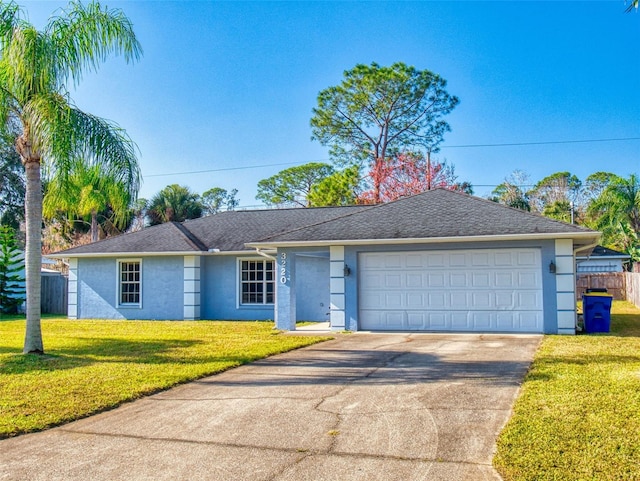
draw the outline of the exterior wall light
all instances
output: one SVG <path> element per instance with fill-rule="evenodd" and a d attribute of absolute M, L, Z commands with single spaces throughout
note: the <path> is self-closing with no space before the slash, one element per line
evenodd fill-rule
<path fill-rule="evenodd" d="M 556 265 L 552 260 L 549 265 L 549 272 L 553 274 L 557 273 L 556 272 Z"/>
<path fill-rule="evenodd" d="M 350 276 L 351 272 L 351 270 L 349 266 L 345 264 L 344 269 L 344 277 L 346 277 Z"/>

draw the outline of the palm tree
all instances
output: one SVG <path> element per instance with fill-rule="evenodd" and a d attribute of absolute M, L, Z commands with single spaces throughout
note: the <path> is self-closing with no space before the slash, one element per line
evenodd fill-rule
<path fill-rule="evenodd" d="M 602 230 L 606 240 L 631 254 L 638 252 L 638 238 L 640 234 L 640 179 L 633 173 L 628 178 L 614 177 L 611 182 L 590 205 L 588 211 L 589 216 L 594 219 L 593 223 L 594 227 Z"/>
<path fill-rule="evenodd" d="M 180 222 L 189 219 L 193 219 L 201 217 L 203 212 L 203 206 L 197 193 L 193 193 L 188 187 L 173 184 L 167 186 L 152 197 L 148 206 L 147 215 L 151 225 L 155 225 L 171 221 Z"/>
<path fill-rule="evenodd" d="M 85 72 L 96 71 L 109 54 L 122 54 L 127 62 L 138 59 L 142 51 L 128 18 L 119 10 L 110 10 L 95 2 L 84 6 L 78 1 L 73 1 L 57 16 L 51 18 L 45 28 L 39 31 L 25 19 L 16 3 L 0 4 L 0 126 L 16 121 L 22 130 L 14 144 L 26 171 L 25 217 L 26 221 L 26 237 L 25 262 L 27 301 L 26 314 L 27 320 L 24 353 L 43 353 L 40 319 L 40 279 L 41 257 L 42 195 L 41 167 L 45 166 L 51 174 L 66 179 L 74 158 L 91 157 L 103 164 L 106 171 L 125 184 L 138 187 L 140 176 L 133 143 L 124 131 L 113 123 L 83 112 L 72 103 L 67 90 L 67 83 L 78 84 Z"/>
<path fill-rule="evenodd" d="M 110 220 L 116 228 L 121 229 L 125 227 L 130 216 L 130 206 L 137 196 L 137 191 L 133 185 L 127 185 L 115 178 L 105 169 L 103 164 L 94 162 L 87 162 L 80 159 L 73 163 L 71 170 L 64 180 L 59 176 L 52 179 L 47 183 L 43 203 L 43 213 L 45 218 L 51 219 L 61 212 L 67 214 L 67 217 L 91 217 L 91 242 L 98 241 L 99 232 L 98 213 L 108 208 L 113 215 Z"/>

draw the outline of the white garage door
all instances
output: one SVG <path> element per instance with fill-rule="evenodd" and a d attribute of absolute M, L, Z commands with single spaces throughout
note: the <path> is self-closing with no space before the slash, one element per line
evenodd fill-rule
<path fill-rule="evenodd" d="M 359 327 L 364 330 L 407 330 L 509 332 L 543 332 L 542 282 L 540 249 L 521 249 L 488 249 L 377 253 L 361 253 L 359 259 Z"/>

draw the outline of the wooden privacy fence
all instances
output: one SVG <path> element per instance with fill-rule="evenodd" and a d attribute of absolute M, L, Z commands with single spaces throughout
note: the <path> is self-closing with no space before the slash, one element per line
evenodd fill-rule
<path fill-rule="evenodd" d="M 623 300 L 627 299 L 627 277 L 625 272 L 618 272 L 614 273 L 599 273 L 595 274 L 585 273 L 581 273 L 577 275 L 576 284 L 576 296 L 579 301 L 588 289 L 607 289 L 608 294 L 612 294 L 614 299 L 619 300 Z"/>
<path fill-rule="evenodd" d="M 67 298 L 68 294 L 67 285 L 67 277 L 60 274 L 42 274 L 41 293 L 41 307 L 42 313 L 67 315 Z"/>
<path fill-rule="evenodd" d="M 626 286 L 627 300 L 628 300 L 640 308 L 640 272 L 625 272 L 626 282 Z"/>

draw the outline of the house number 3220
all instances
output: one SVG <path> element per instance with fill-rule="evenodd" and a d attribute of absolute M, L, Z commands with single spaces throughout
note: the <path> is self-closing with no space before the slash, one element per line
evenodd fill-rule
<path fill-rule="evenodd" d="M 287 281 L 286 274 L 287 256 L 288 255 L 284 252 L 280 254 L 280 282 L 284 285 Z"/>

